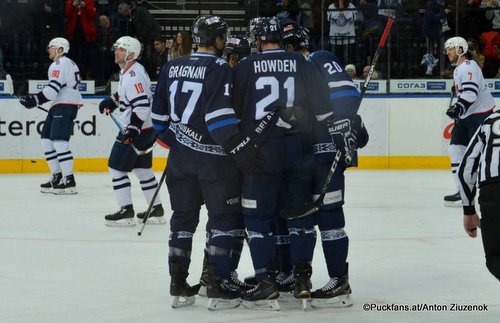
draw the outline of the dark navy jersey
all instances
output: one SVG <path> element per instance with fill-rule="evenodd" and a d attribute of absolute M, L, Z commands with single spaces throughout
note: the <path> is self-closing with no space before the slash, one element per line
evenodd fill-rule
<path fill-rule="evenodd" d="M 222 146 L 232 137 L 238 133 L 238 122 L 231 104 L 231 96 L 232 76 L 230 67 L 224 60 L 207 53 L 195 53 L 188 57 L 182 57 L 168 62 L 162 69 L 154 96 L 152 112 L 153 124 L 159 135 L 160 139 L 170 145 L 173 151 L 182 151 L 195 158 L 208 158 L 225 156 Z"/>
<path fill-rule="evenodd" d="M 252 55 L 240 61 L 233 70 L 233 81 L 234 85 L 233 96 L 233 102 L 238 116 L 242 121 L 242 133 L 247 134 L 251 133 L 262 119 L 271 112 L 276 111 L 283 113 L 285 109 L 289 109 L 299 106 L 306 107 L 309 89 L 311 67 L 305 58 L 298 53 L 286 52 L 280 48 L 275 50 L 267 50 L 259 54 Z"/>
<path fill-rule="evenodd" d="M 313 89 L 313 94 L 311 100 L 318 121 L 322 121 L 328 118 L 333 114 L 336 119 L 342 119 L 357 114 L 360 94 L 352 80 L 335 54 L 329 51 L 321 50 L 309 54 L 309 58 L 318 70 L 321 76 L 321 82 L 315 82 Z"/>

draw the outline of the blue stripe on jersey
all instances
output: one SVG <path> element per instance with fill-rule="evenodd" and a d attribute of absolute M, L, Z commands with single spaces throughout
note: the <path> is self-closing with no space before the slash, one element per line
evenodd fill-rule
<path fill-rule="evenodd" d="M 167 130 L 168 128 L 168 124 L 164 123 L 166 124 L 160 124 L 153 122 L 153 126 L 156 131 L 159 132 L 163 132 Z"/>
<path fill-rule="evenodd" d="M 234 118 L 230 118 L 219 121 L 212 124 L 207 127 L 209 132 L 213 132 L 212 131 L 222 127 L 224 127 L 228 125 L 238 124 L 239 123 L 238 119 Z"/>
<path fill-rule="evenodd" d="M 360 94 L 359 93 L 357 90 L 345 90 L 341 91 L 335 92 L 330 93 L 330 99 L 332 100 L 341 98 L 346 97 L 354 97 L 358 98 Z"/>

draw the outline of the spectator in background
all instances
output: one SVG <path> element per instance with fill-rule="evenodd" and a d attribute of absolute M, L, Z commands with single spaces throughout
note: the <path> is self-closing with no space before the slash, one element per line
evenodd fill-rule
<path fill-rule="evenodd" d="M 154 74 L 152 80 L 157 81 L 162 67 L 167 62 L 168 58 L 169 50 L 166 46 L 166 42 L 165 38 L 159 36 L 155 38 L 154 43 L 153 42 L 155 52 L 153 55 L 153 66 Z"/>
<path fill-rule="evenodd" d="M 500 7 L 500 1 L 498 0 L 485 0 L 481 2 L 481 3 L 479 7 L 489 9 L 485 11 L 485 16 L 487 20 L 491 21 L 492 27 L 493 30 L 500 31 L 500 9 L 496 10 L 492 10 L 492 8 L 496 8 Z"/>
<path fill-rule="evenodd" d="M 284 18 L 293 19 L 291 20 L 297 21 L 297 17 L 300 12 L 300 9 L 299 4 L 297 0 L 276 0 L 276 12 L 275 16 L 280 19 L 286 19 Z"/>
<path fill-rule="evenodd" d="M 427 53 L 422 57 L 421 64 L 426 66 L 426 75 L 432 75 L 434 67 L 438 61 L 437 56 L 439 57 L 440 40 L 442 28 L 442 20 L 447 18 L 444 10 L 444 6 L 437 0 L 427 0 L 422 22 L 422 34 L 426 37 Z"/>
<path fill-rule="evenodd" d="M 329 33 L 330 37 L 330 48 L 343 63 L 354 59 L 355 43 L 355 27 L 354 23 L 356 18 L 356 7 L 348 0 L 333 0 L 331 4 L 329 5 L 327 13 L 327 19 L 330 23 L 330 29 Z"/>
<path fill-rule="evenodd" d="M 468 46 L 468 51 L 470 54 L 472 59 L 478 64 L 481 69 L 483 69 L 485 62 L 485 56 L 480 52 L 478 44 L 476 40 L 472 38 L 468 38 L 467 40 Z"/>
<path fill-rule="evenodd" d="M 113 45 L 117 39 L 121 36 L 118 28 L 112 26 L 109 18 L 105 15 L 101 15 L 98 20 L 99 22 L 97 40 L 98 54 L 97 52 L 98 58 L 93 66 L 94 66 L 94 75 L 97 83 L 105 83 L 106 81 L 115 70 L 118 70 L 117 65 L 114 64 L 114 56 Z"/>
<path fill-rule="evenodd" d="M 152 47 L 154 39 L 161 34 L 161 29 L 160 25 L 146 8 L 139 5 L 134 1 L 127 0 L 123 3 L 119 4 L 118 8 L 118 12 L 122 15 L 128 18 L 128 31 L 130 35 L 139 39 L 145 46 L 145 56 L 150 57 L 153 52 Z"/>
<path fill-rule="evenodd" d="M 69 40 L 71 51 L 71 58 L 80 66 L 83 79 L 92 79 L 92 63 L 95 59 L 96 53 L 95 45 L 97 36 L 97 31 L 95 23 L 96 11 L 94 3 L 94 0 L 66 0 L 65 12 L 67 21 L 66 30 L 67 39 Z"/>
<path fill-rule="evenodd" d="M 187 56 L 191 55 L 192 51 L 192 42 L 191 35 L 187 32 L 183 31 L 179 31 L 181 32 L 178 32 L 174 40 L 173 41 L 172 47 L 170 51 L 170 57 L 169 61 L 178 57 Z"/>
<path fill-rule="evenodd" d="M 371 67 L 372 66 L 368 65 L 363 68 L 363 75 L 362 80 L 366 80 L 369 71 Z M 379 73 L 375 70 L 374 70 L 372 75 L 371 80 L 375 80 L 380 78 L 380 77 Z"/>
<path fill-rule="evenodd" d="M 353 80 L 357 80 L 361 79 L 357 76 L 356 68 L 355 65 L 351 64 L 347 64 L 345 67 L 345 70 L 351 78 Z"/>

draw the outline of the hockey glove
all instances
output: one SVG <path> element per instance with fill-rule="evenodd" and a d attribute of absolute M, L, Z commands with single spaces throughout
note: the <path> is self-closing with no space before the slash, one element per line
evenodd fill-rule
<path fill-rule="evenodd" d="M 27 96 L 23 96 L 19 97 L 19 102 L 26 108 L 31 109 L 36 107 L 39 105 L 39 101 L 37 95 L 25 95 Z"/>
<path fill-rule="evenodd" d="M 450 106 L 446 112 L 446 115 L 455 120 L 458 119 L 461 115 L 465 114 L 467 110 L 470 106 L 472 104 L 461 98 L 459 98 L 457 102 L 454 105 Z"/>
<path fill-rule="evenodd" d="M 359 115 L 355 115 L 355 116 L 337 120 L 333 119 L 327 123 L 328 131 L 334 144 L 340 149 L 344 150 L 346 164 L 350 165 L 351 164 L 354 151 L 367 145 L 369 137 L 368 133 Z"/>
<path fill-rule="evenodd" d="M 104 113 L 108 114 L 113 112 L 118 106 L 118 96 L 116 93 L 111 97 L 107 98 L 101 101 L 99 105 L 99 111 L 101 114 Z"/>
<path fill-rule="evenodd" d="M 132 125 L 128 125 L 124 130 L 124 132 L 122 136 L 122 142 L 125 144 L 130 144 L 134 142 L 141 132 L 141 130 L 139 127 Z"/>
<path fill-rule="evenodd" d="M 225 145 L 224 144 L 224 149 L 229 156 L 232 157 L 235 162 L 237 167 L 245 174 L 251 174 L 256 173 L 260 171 L 264 168 L 264 162 L 263 157 L 257 147 L 252 142 L 248 136 L 243 139 L 239 136 L 235 136 Z"/>

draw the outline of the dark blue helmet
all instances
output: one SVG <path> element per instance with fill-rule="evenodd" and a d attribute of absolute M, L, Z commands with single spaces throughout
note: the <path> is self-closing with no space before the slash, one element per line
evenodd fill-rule
<path fill-rule="evenodd" d="M 245 37 L 237 36 L 231 36 L 227 38 L 224 50 L 227 53 L 234 54 L 238 55 L 239 59 L 240 59 L 249 55 L 250 55 L 251 51 L 250 42 Z"/>
<path fill-rule="evenodd" d="M 281 24 L 278 18 L 274 17 L 258 17 L 253 19 L 249 22 L 248 29 L 249 35 L 252 40 L 257 40 L 269 42 L 281 42 L 282 38 L 282 29 Z"/>
<path fill-rule="evenodd" d="M 293 23 L 283 24 L 283 43 L 286 47 L 289 44 L 293 46 L 295 52 L 304 48 L 309 49 L 310 47 L 309 39 L 310 39 L 309 31 L 305 28 L 301 26 L 296 23 L 292 22 Z"/>
<path fill-rule="evenodd" d="M 217 36 L 225 39 L 228 30 L 228 26 L 226 22 L 219 16 L 208 15 L 206 16 L 198 16 L 193 23 L 191 31 L 192 35 L 193 43 L 200 45 L 205 45 L 209 46 L 213 45 Z"/>

